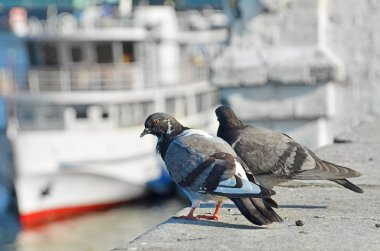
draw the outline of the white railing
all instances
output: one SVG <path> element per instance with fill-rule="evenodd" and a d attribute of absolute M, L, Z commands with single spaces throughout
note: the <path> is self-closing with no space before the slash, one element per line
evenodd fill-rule
<path fill-rule="evenodd" d="M 140 76 L 142 73 L 141 69 L 137 64 L 107 65 L 99 65 L 67 67 L 51 67 L 33 68 L 28 71 L 28 91 L 32 92 L 67 91 L 90 91 L 113 90 L 124 90 L 135 89 L 142 85 Z"/>
<path fill-rule="evenodd" d="M 207 62 L 202 60 L 198 60 L 194 58 L 183 58 L 182 60 L 181 58 L 180 75 L 180 81 L 183 83 L 188 83 L 209 80 L 209 66 Z M 191 65 L 191 67 L 188 66 Z"/>
<path fill-rule="evenodd" d="M 158 76 L 153 71 L 145 72 L 141 66 L 136 63 L 131 64 L 111 65 L 100 64 L 88 66 L 62 67 L 42 67 L 30 69 L 28 73 L 28 86 L 26 91 L 31 93 L 48 92 L 93 91 L 114 91 L 121 90 L 144 89 L 160 86 L 160 81 L 143 76 L 144 72 L 153 76 Z M 209 67 L 207 62 L 186 58 L 181 60 L 179 81 L 178 84 L 184 85 L 209 79 Z"/>

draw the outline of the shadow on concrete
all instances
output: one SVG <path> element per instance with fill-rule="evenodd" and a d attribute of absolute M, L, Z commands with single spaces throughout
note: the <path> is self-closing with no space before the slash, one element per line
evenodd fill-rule
<path fill-rule="evenodd" d="M 221 221 L 203 220 L 204 219 L 196 220 L 190 220 L 174 218 L 170 218 L 170 219 L 163 223 L 164 224 L 183 224 L 196 225 L 203 226 L 218 227 L 223 228 L 244 229 L 266 229 L 266 227 L 257 226 L 253 225 L 249 225 L 251 224 L 247 219 L 247 225 L 243 224 L 236 224 L 223 222 L 223 217 Z M 210 202 L 212 203 L 203 203 L 197 208 L 206 209 L 212 209 L 210 212 L 214 210 L 215 208 L 215 203 Z M 227 204 L 223 204 L 222 208 L 227 209 L 237 209 L 235 205 L 232 203 L 225 203 Z M 231 213 L 228 215 L 232 216 L 237 215 L 242 215 L 239 213 Z M 201 214 L 199 211 L 195 210 L 195 215 L 200 214 Z"/>
<path fill-rule="evenodd" d="M 209 208 L 214 209 L 215 207 L 215 203 L 203 203 L 198 207 L 201 208 Z M 223 203 L 222 208 L 236 208 L 236 206 L 235 205 L 231 203 L 226 203 L 228 204 L 224 204 Z"/>
<path fill-rule="evenodd" d="M 202 220 L 194 220 L 178 219 L 172 218 L 167 221 L 163 223 L 168 224 L 183 224 L 196 225 L 203 226 L 218 227 L 223 228 L 242 229 L 247 229 L 251 230 L 256 229 L 265 229 L 267 228 L 263 227 L 251 225 L 235 224 L 218 221 Z M 246 224 L 249 224 L 248 220 Z"/>
<path fill-rule="evenodd" d="M 328 206 L 311 205 L 279 205 L 279 208 L 283 208 L 300 209 L 327 209 Z"/>
<path fill-rule="evenodd" d="M 318 205 L 279 205 L 279 208 L 289 208 L 298 209 L 296 208 L 303 209 L 327 209 L 328 206 Z M 213 203 L 202 203 L 199 208 L 208 209 L 213 209 L 215 208 L 215 204 Z M 235 205 L 231 203 L 226 203 L 228 204 L 223 204 L 222 208 L 233 209 L 237 209 Z"/>

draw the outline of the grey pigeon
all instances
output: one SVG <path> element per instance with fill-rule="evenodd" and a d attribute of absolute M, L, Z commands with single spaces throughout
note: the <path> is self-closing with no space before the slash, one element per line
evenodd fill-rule
<path fill-rule="evenodd" d="M 167 114 L 161 113 L 156 113 L 149 116 L 145 122 L 145 128 L 141 136 L 142 137 L 147 134 L 152 134 L 157 136 L 158 140 L 156 148 L 164 161 L 168 171 L 173 180 L 180 186 L 181 186 L 191 201 L 192 205 L 192 209 L 187 216 L 181 216 L 181 218 L 196 220 L 200 218 L 216 220 L 220 219 L 219 210 L 226 198 L 231 199 L 243 215 L 251 222 L 258 225 L 269 224 L 273 222 L 281 222 L 282 220 L 271 207 L 277 207 L 276 202 L 270 197 L 274 192 L 256 184 L 252 175 L 249 172 L 250 180 L 249 180 L 242 163 L 232 148 L 224 141 L 203 131 L 189 128 L 183 126 L 173 117 Z M 201 215 L 195 216 L 194 212 L 201 202 L 212 200 L 217 204 L 213 215 Z"/>
<path fill-rule="evenodd" d="M 325 161 L 316 156 L 313 152 L 306 147 L 301 145 L 285 134 L 259 127 L 244 125 L 237 117 L 231 108 L 224 106 L 220 106 L 215 111 L 219 122 L 219 126 L 217 136 L 222 138 L 230 144 L 237 154 L 247 165 L 259 184 L 269 189 L 276 185 L 289 179 L 310 180 L 330 180 L 351 190 L 361 194 L 363 190 L 346 179 L 347 178 L 356 177 L 362 175 L 354 170 Z"/>

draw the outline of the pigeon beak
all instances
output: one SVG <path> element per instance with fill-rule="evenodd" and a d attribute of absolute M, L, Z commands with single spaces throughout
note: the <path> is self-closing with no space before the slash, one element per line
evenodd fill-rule
<path fill-rule="evenodd" d="M 151 133 L 150 129 L 146 128 L 145 128 L 143 132 L 141 133 L 140 138 L 141 138 L 147 134 L 150 134 Z"/>

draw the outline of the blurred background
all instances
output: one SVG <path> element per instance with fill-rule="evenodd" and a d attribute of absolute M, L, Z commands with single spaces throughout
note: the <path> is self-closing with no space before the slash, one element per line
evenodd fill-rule
<path fill-rule="evenodd" d="M 312 149 L 334 142 L 334 136 L 359 123 L 380 115 L 380 2 L 347 0 L 160 0 L 1 0 L 0 5 L 0 250 L 107 250 L 129 241 L 168 218 L 188 204 L 187 200 L 171 181 L 155 151 L 155 137 L 139 138 L 145 118 L 151 113 L 161 111 L 174 115 L 182 124 L 216 133 L 217 123 L 213 110 L 220 104 L 230 105 L 244 122 L 284 132 Z"/>

